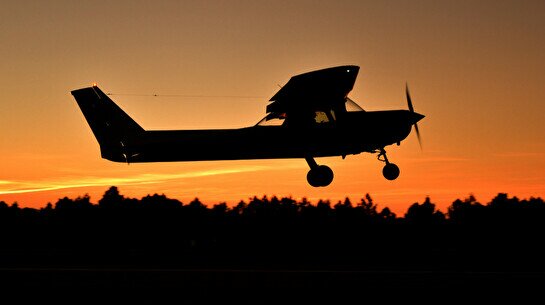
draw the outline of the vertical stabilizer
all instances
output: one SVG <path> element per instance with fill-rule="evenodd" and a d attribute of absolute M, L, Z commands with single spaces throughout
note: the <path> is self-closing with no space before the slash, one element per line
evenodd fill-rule
<path fill-rule="evenodd" d="M 144 132 L 144 129 L 139 125 L 95 85 L 94 86 L 71 91 L 72 93 L 100 146 L 102 157 L 110 160 L 123 162 L 127 161 L 128 149 L 131 140 Z"/>

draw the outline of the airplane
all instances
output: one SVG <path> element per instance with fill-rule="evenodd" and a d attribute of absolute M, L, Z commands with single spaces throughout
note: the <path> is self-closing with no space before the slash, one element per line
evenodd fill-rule
<path fill-rule="evenodd" d="M 420 144 L 420 135 L 417 123 L 425 116 L 414 111 L 408 87 L 405 88 L 408 110 L 366 111 L 347 96 L 352 91 L 360 66 L 344 65 L 309 72 L 293 76 L 270 100 L 266 108 L 266 116 L 254 126 L 236 129 L 170 130 L 145 130 L 120 108 L 96 85 L 71 91 L 100 146 L 101 157 L 111 161 L 128 163 L 190 161 L 304 158 L 310 167 L 306 179 L 312 187 L 326 187 L 333 181 L 334 174 L 330 167 L 318 164 L 314 158 L 322 157 L 356 155 L 363 152 L 377 154 L 377 159 L 385 163 L 382 172 L 385 179 L 394 180 L 400 175 L 399 167 L 387 159 L 385 147 L 394 144 L 399 145 L 411 132 L 413 125 Z"/>

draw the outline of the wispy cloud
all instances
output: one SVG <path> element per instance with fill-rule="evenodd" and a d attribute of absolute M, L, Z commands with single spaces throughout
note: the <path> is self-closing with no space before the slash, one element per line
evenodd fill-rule
<path fill-rule="evenodd" d="M 80 177 L 60 178 L 53 180 L 27 181 L 14 181 L 0 180 L 0 195 L 9 194 L 18 194 L 47 191 L 72 188 L 101 186 L 151 184 L 174 180 L 201 177 L 260 171 L 270 169 L 270 166 L 246 166 L 242 167 L 196 171 L 173 174 L 158 173 L 154 174 L 144 174 L 127 177 Z"/>
<path fill-rule="evenodd" d="M 504 152 L 502 153 L 498 153 L 494 154 L 495 156 L 503 158 L 543 158 L 545 155 L 545 153 L 539 152 Z"/>

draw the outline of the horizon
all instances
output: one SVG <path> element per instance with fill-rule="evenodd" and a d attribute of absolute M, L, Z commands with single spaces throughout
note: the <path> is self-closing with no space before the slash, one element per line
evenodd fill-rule
<path fill-rule="evenodd" d="M 151 193 L 141 196 L 126 196 L 120 188 L 112 185 L 106 189 L 100 197 L 96 196 L 92 196 L 88 193 L 82 194 L 75 196 L 61 196 L 55 200 L 44 203 L 41 206 L 37 205 L 33 206 L 21 205 L 18 201 L 10 202 L 0 199 L 0 201 L 10 205 L 16 205 L 22 208 L 27 207 L 38 210 L 45 208 L 49 205 L 55 206 L 56 203 L 64 199 L 75 200 L 82 198 L 88 197 L 90 204 L 97 205 L 107 192 L 113 188 L 115 188 L 123 198 L 141 200 L 147 197 L 157 195 L 166 197 L 166 198 L 179 201 L 183 205 L 187 205 L 191 202 L 198 201 L 208 208 L 211 208 L 219 204 L 226 204 L 227 208 L 234 208 L 241 202 L 248 203 L 255 199 L 262 200 L 271 200 L 272 198 L 283 199 L 285 198 L 293 200 L 298 203 L 305 201 L 311 205 L 316 206 L 319 201 L 327 202 L 333 207 L 337 204 L 341 204 L 347 199 L 351 202 L 352 206 L 357 206 L 359 202 L 368 201 L 368 195 L 376 207 L 377 211 L 381 211 L 387 209 L 398 217 L 403 218 L 410 206 L 416 204 L 420 205 L 428 200 L 435 206 L 435 210 L 447 215 L 447 208 L 451 207 L 454 202 L 459 200 L 463 201 L 473 197 L 477 203 L 487 206 L 496 198 L 504 194 L 509 199 L 517 199 L 521 201 L 534 199 L 541 200 L 544 199 L 538 196 L 522 197 L 508 193 L 498 192 L 491 200 L 482 201 L 470 194 L 466 196 L 461 196 L 455 199 L 443 209 L 439 208 L 437 203 L 431 197 L 427 197 L 422 200 L 410 203 L 407 203 L 407 209 L 404 211 L 397 211 L 391 208 L 385 203 L 377 203 L 371 194 L 367 194 L 359 198 L 353 198 L 347 197 L 337 200 L 333 200 L 326 198 L 311 199 L 307 197 L 295 198 L 291 196 L 262 195 L 262 196 L 255 195 L 247 198 L 232 202 L 228 202 L 224 200 L 218 200 L 214 202 L 207 202 L 196 196 L 191 199 L 181 200 L 164 193 Z"/>

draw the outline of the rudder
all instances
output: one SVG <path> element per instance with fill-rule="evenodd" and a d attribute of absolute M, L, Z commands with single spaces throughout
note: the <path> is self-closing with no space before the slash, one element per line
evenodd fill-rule
<path fill-rule="evenodd" d="M 137 136 L 145 131 L 142 127 L 138 124 L 96 86 L 93 86 L 71 91 L 100 146 L 102 157 L 108 160 L 122 162 L 127 161 L 127 150 L 129 142 Z"/>

